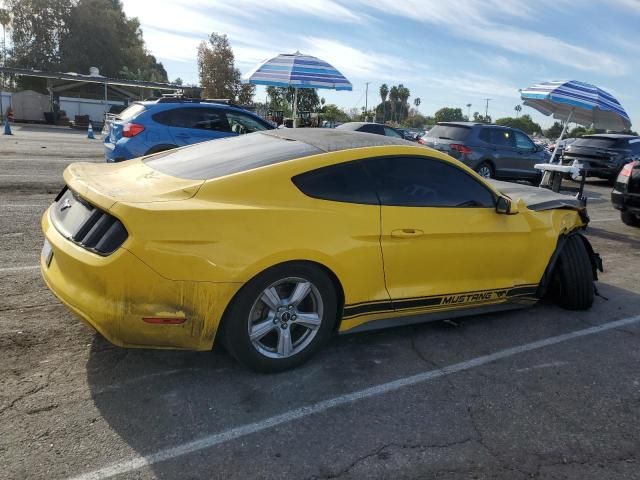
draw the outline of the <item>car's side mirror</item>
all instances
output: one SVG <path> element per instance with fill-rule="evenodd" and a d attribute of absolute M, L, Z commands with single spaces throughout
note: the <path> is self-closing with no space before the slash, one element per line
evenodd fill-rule
<path fill-rule="evenodd" d="M 517 208 L 512 203 L 510 199 L 504 196 L 500 196 L 497 200 L 496 205 L 496 212 L 500 214 L 512 215 L 518 213 Z"/>

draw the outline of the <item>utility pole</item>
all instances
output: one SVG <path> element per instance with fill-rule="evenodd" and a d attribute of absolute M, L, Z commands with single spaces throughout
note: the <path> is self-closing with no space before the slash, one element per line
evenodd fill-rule
<path fill-rule="evenodd" d="M 488 120 L 488 111 L 489 101 L 493 99 L 487 98 L 484 100 L 486 101 L 485 118 L 485 122 L 488 123 L 487 118 Z"/>
<path fill-rule="evenodd" d="M 470 103 L 469 103 L 466 105 L 468 109 L 468 113 L 467 120 L 470 121 L 471 119 L 470 112 L 472 104 Z"/>
<path fill-rule="evenodd" d="M 368 87 L 371 82 L 366 82 L 365 104 L 365 121 L 367 121 L 368 113 Z"/>

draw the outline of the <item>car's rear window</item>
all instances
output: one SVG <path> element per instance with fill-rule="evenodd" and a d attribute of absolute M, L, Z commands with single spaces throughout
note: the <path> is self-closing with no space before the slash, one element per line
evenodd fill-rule
<path fill-rule="evenodd" d="M 323 153 L 320 149 L 299 141 L 284 139 L 259 132 L 231 137 L 201 143 L 176 150 L 172 150 L 154 155 L 145 160 L 146 165 L 165 174 L 184 179 L 205 180 L 212 179 L 261 167 L 293 159 Z"/>
<path fill-rule="evenodd" d="M 462 141 L 466 139 L 470 132 L 472 128 L 466 126 L 448 125 L 436 125 L 430 130 L 426 136 L 430 138 L 436 138 L 448 140 L 455 140 Z"/>
<path fill-rule="evenodd" d="M 125 121 L 129 121 L 144 111 L 145 111 L 145 107 L 141 104 L 135 103 L 123 110 L 118 116 L 118 119 Z"/>
<path fill-rule="evenodd" d="M 575 140 L 571 145 L 574 146 L 583 146 L 597 148 L 628 148 L 628 140 L 624 138 L 622 139 L 618 138 L 604 137 L 583 137 Z"/>

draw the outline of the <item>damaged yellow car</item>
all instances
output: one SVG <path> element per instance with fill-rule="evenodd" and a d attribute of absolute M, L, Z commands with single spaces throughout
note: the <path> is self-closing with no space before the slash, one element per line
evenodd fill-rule
<path fill-rule="evenodd" d="M 41 254 L 41 269 L 46 283 L 63 303 L 113 343 L 122 346 L 207 350 L 220 341 L 243 364 L 259 371 L 276 371 L 294 367 L 309 359 L 332 334 L 530 306 L 550 290 L 564 308 L 588 309 L 593 302 L 595 277 L 602 264 L 581 232 L 589 221 L 581 201 L 540 188 L 484 180 L 473 171 L 447 155 L 398 139 L 356 132 L 321 129 L 281 129 L 218 140 L 113 165 L 83 163 L 71 164 L 63 174 L 67 185 L 41 219 L 46 240 Z"/>

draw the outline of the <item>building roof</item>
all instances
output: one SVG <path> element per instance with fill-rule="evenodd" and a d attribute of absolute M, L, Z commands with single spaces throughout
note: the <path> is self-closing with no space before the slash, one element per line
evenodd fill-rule
<path fill-rule="evenodd" d="M 183 86 L 169 83 L 118 79 L 106 77 L 99 75 L 90 75 L 74 73 L 50 72 L 32 69 L 27 69 L 4 67 L 0 67 L 0 72 L 8 74 L 66 81 L 73 81 L 121 86 L 138 87 L 161 90 L 174 90 L 186 88 Z"/>

